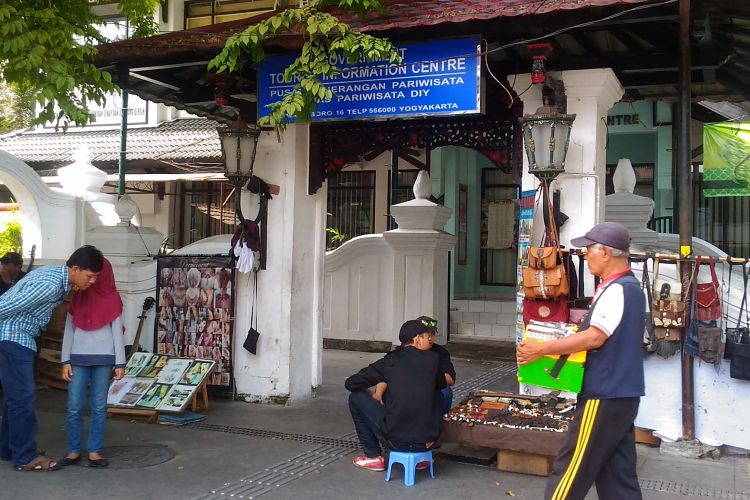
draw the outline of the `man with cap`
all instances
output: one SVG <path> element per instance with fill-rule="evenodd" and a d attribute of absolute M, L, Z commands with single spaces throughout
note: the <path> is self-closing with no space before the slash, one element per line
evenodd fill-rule
<path fill-rule="evenodd" d="M 446 385 L 446 378 L 440 366 L 440 355 L 431 349 L 436 327 L 433 323 L 424 319 L 415 319 L 404 322 L 398 335 L 403 347 L 394 351 L 348 378 L 344 384 L 350 392 L 349 406 L 356 431 L 365 455 L 356 457 L 352 460 L 355 466 L 382 472 L 386 465 L 381 446 L 398 451 L 423 451 L 430 449 L 439 436 L 442 404 L 443 399 L 441 391 Z M 382 403 L 374 398 L 370 388 L 380 383 L 387 383 L 387 390 L 382 398 Z"/>
<path fill-rule="evenodd" d="M 0 260 L 0 296 L 9 289 L 26 274 L 21 270 L 23 263 L 23 258 L 18 252 L 7 252 Z"/>
<path fill-rule="evenodd" d="M 587 350 L 587 358 L 582 388 L 574 417 L 570 425 L 565 443 L 554 463 L 547 484 L 545 495 L 546 500 L 583 499 L 595 483 L 599 499 L 642 499 L 637 477 L 634 426 L 640 399 L 645 394 L 642 354 L 642 341 L 645 307 L 644 294 L 628 263 L 630 238 L 627 228 L 617 223 L 607 222 L 595 226 L 583 236 L 572 240 L 572 245 L 585 248 L 585 256 L 590 272 L 602 280 L 595 292 L 592 303 L 577 333 L 565 338 L 543 343 L 524 341 L 518 346 L 517 357 L 519 364 L 527 364 L 545 355 L 562 355 Z"/>
<path fill-rule="evenodd" d="M 437 327 L 437 320 L 431 318 L 427 316 L 421 316 L 415 319 L 421 322 L 422 326 L 426 326 L 429 330 L 425 333 L 430 343 L 430 350 L 436 352 L 440 358 L 440 369 L 444 374 L 446 385 L 441 392 L 443 398 L 441 414 L 447 413 L 452 408 L 453 392 L 451 386 L 453 386 L 457 377 L 455 368 L 452 362 L 449 351 L 442 346 L 435 343 L 435 339 L 438 332 Z M 385 381 L 377 384 L 373 392 L 372 397 L 382 403 L 383 396 L 387 387 Z M 395 353 L 404 348 L 411 342 L 411 338 L 408 341 L 397 347 L 385 356 Z"/>

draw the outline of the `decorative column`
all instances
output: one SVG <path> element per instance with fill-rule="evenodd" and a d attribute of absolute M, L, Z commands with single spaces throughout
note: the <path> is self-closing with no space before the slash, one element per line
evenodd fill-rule
<path fill-rule="evenodd" d="M 613 176 L 615 193 L 606 196 L 606 208 L 605 219 L 609 222 L 618 222 L 624 225 L 628 230 L 634 245 L 655 245 L 658 241 L 658 233 L 646 227 L 654 211 L 654 200 L 633 193 L 637 181 L 635 172 L 629 159 L 620 159 Z"/>
<path fill-rule="evenodd" d="M 251 303 L 255 287 L 253 275 L 238 273 L 236 281 L 234 351 L 234 372 L 238 398 L 248 402 L 266 402 L 283 404 L 303 400 L 312 396 L 313 388 L 321 384 L 323 278 L 325 250 L 325 223 L 326 189 L 321 189 L 314 195 L 307 195 L 309 126 L 301 124 L 287 126 L 279 141 L 275 132 L 261 132 L 253 173 L 266 182 L 280 187 L 280 193 L 268 202 L 267 258 L 266 269 L 258 272 L 256 315 L 260 336 L 257 355 L 250 354 L 241 346 L 250 327 Z M 243 211 L 247 217 L 254 217 L 257 212 L 258 196 L 243 192 Z"/>
<path fill-rule="evenodd" d="M 427 171 L 421 171 L 414 186 L 415 199 L 391 207 L 391 211 L 398 225 L 397 229 L 382 233 L 385 240 L 394 249 L 393 302 L 393 343 L 399 345 L 398 332 L 404 321 L 424 315 L 438 320 L 438 343 L 445 343 L 447 339 L 448 322 L 449 278 L 448 251 L 455 245 L 456 237 L 443 231 L 453 210 L 428 200 L 433 192 L 431 182 Z"/>

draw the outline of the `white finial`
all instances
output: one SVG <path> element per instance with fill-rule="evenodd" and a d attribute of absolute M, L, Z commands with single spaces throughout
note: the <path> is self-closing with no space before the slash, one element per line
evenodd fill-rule
<path fill-rule="evenodd" d="M 419 173 L 415 183 L 413 187 L 413 192 L 416 199 L 429 199 L 432 194 L 432 184 L 429 175 L 427 171 L 422 170 Z"/>
<path fill-rule="evenodd" d="M 124 195 L 115 203 L 115 210 L 120 220 L 119 226 L 125 226 L 129 225 L 132 218 L 138 214 L 139 210 L 135 202 L 128 195 Z"/>
<path fill-rule="evenodd" d="M 617 166 L 613 175 L 614 193 L 633 193 L 636 183 L 636 175 L 630 160 L 626 158 L 621 158 L 618 162 Z"/>
<path fill-rule="evenodd" d="M 106 181 L 107 177 L 107 173 L 92 165 L 90 151 L 87 146 L 80 146 L 74 154 L 74 163 L 58 169 L 57 172 L 60 179 L 63 190 L 77 196 L 83 196 L 87 193 L 99 193 Z"/>

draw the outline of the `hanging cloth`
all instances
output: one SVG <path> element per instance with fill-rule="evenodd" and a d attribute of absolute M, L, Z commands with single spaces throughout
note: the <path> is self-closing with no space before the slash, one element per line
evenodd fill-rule
<path fill-rule="evenodd" d="M 258 223 L 252 220 L 245 219 L 237 228 L 231 240 L 230 257 L 235 263 L 239 272 L 246 273 L 253 271 L 258 265 L 257 252 L 261 250 L 260 232 Z"/>
<path fill-rule="evenodd" d="M 507 249 L 512 247 L 514 240 L 514 230 L 516 215 L 516 204 L 514 200 L 500 200 L 502 201 L 489 203 L 488 210 L 487 228 L 488 232 L 487 247 L 491 249 Z"/>

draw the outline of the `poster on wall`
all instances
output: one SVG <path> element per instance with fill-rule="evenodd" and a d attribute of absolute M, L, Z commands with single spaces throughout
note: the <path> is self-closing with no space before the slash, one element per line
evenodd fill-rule
<path fill-rule="evenodd" d="M 706 124 L 703 128 L 703 193 L 705 197 L 750 196 L 750 122 L 724 122 L 713 124 Z"/>
<path fill-rule="evenodd" d="M 234 267 L 229 265 L 227 256 L 168 256 L 159 259 L 157 268 L 158 290 L 158 305 L 156 317 L 154 352 L 175 357 L 212 360 L 216 362 L 214 370 L 209 374 L 208 383 L 213 392 L 233 393 L 233 374 L 232 345 L 234 322 L 233 308 L 234 280 Z M 180 367 L 175 365 L 173 378 L 180 379 L 184 374 L 178 371 Z"/>
<path fill-rule="evenodd" d="M 517 289 L 516 342 L 520 343 L 523 333 L 524 326 L 522 312 L 522 308 L 524 296 L 523 289 L 522 269 L 528 266 L 528 254 L 530 242 L 531 231 L 534 215 L 534 209 L 537 190 L 530 190 L 521 192 L 518 228 L 518 242 Z"/>

